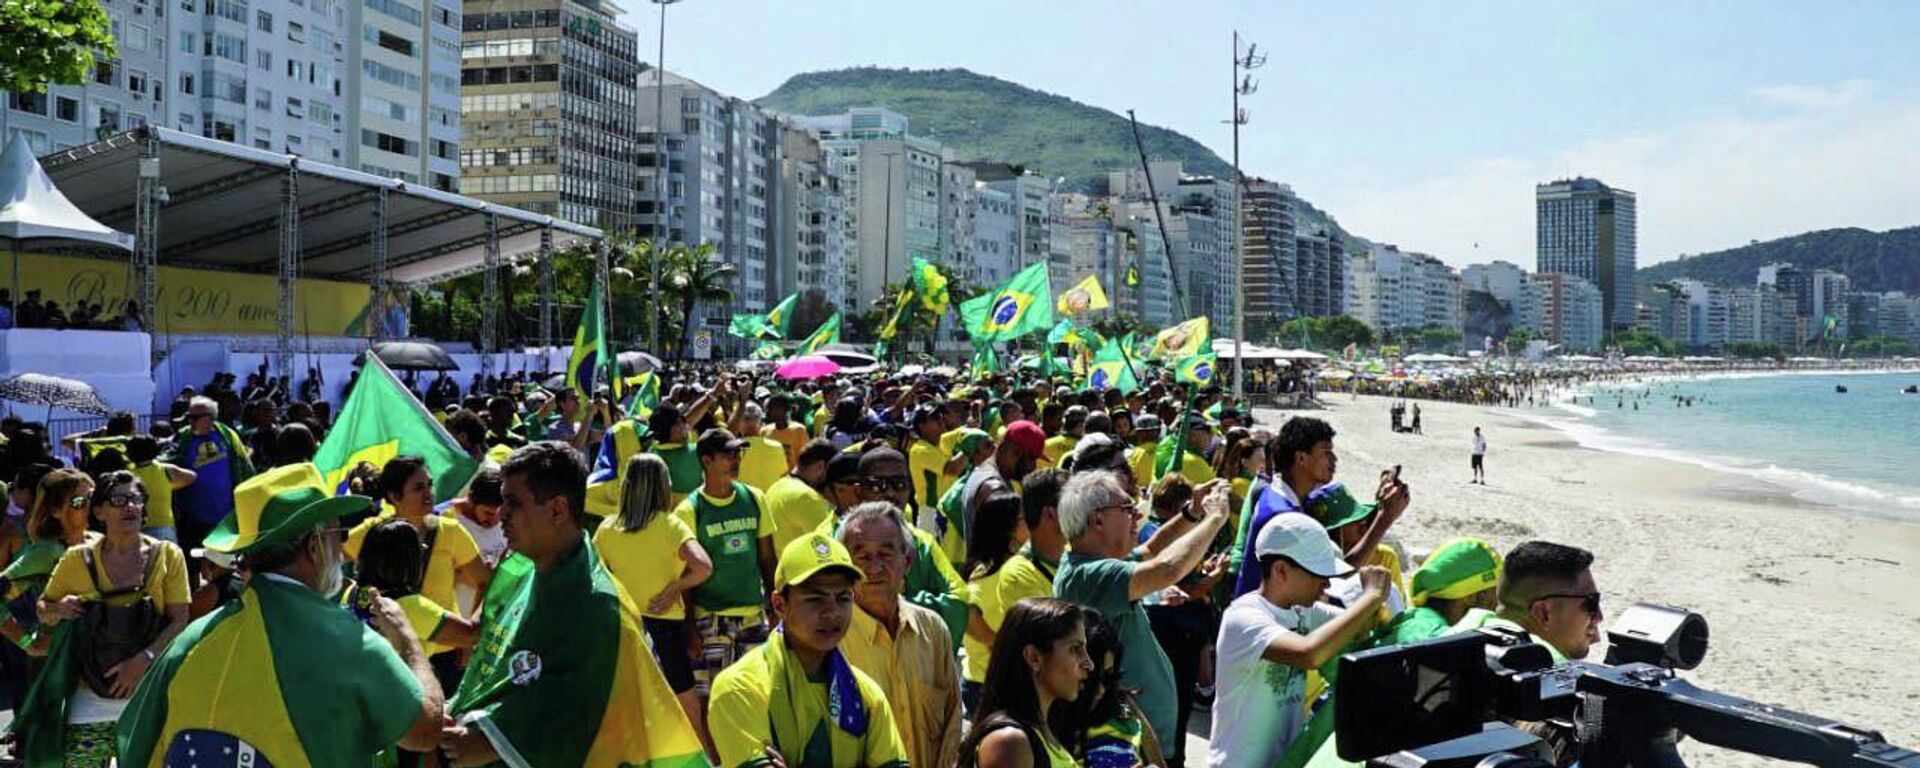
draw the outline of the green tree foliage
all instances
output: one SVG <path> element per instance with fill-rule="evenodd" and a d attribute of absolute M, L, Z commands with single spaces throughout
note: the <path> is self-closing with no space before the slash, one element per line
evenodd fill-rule
<path fill-rule="evenodd" d="M 1310 347 L 1318 350 L 1337 352 L 1352 344 L 1362 348 L 1374 345 L 1376 338 L 1373 330 L 1362 321 L 1349 315 L 1341 315 L 1296 318 L 1280 326 L 1275 342 L 1285 346 L 1301 345 L 1303 336 Z M 1456 342 L 1460 334 L 1456 331 L 1454 337 Z"/>
<path fill-rule="evenodd" d="M 1906 356 L 1913 356 L 1920 353 L 1920 346 L 1905 338 L 1886 336 L 1880 336 L 1849 342 L 1845 353 L 1850 357 L 1862 358 Z"/>
<path fill-rule="evenodd" d="M 42 92 L 51 84 L 76 84 L 84 81 L 97 58 L 111 60 L 119 55 L 111 33 L 109 16 L 97 0 L 0 0 L 0 55 L 0 90 L 19 92 Z"/>
<path fill-rule="evenodd" d="M 1624 354 L 1629 356 L 1640 355 L 1656 355 L 1666 357 L 1675 357 L 1681 355 L 1683 351 L 1682 346 L 1677 342 L 1655 333 L 1635 330 L 1618 333 L 1614 338 L 1614 345 L 1619 347 Z"/>
<path fill-rule="evenodd" d="M 1782 346 L 1776 342 L 1733 342 L 1724 346 L 1722 354 L 1728 357 L 1744 359 L 1771 359 L 1777 361 L 1784 361 L 1787 356 Z"/>

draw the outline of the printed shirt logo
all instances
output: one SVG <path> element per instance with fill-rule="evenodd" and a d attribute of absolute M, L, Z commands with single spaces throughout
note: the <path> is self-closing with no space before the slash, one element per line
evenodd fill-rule
<path fill-rule="evenodd" d="M 743 534 L 735 534 L 724 537 L 724 550 L 726 554 L 736 555 L 745 553 L 749 551 L 750 537 Z"/>

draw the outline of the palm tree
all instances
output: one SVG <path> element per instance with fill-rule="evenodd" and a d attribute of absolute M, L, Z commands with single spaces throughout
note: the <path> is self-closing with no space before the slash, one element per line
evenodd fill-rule
<path fill-rule="evenodd" d="M 661 278 L 663 295 L 679 306 L 680 333 L 676 335 L 676 352 L 682 351 L 689 342 L 695 308 L 702 301 L 729 303 L 734 297 L 733 284 L 737 277 L 737 271 L 732 265 L 712 259 L 713 249 L 709 243 L 690 248 L 682 245 L 673 245 L 665 252 Z"/>

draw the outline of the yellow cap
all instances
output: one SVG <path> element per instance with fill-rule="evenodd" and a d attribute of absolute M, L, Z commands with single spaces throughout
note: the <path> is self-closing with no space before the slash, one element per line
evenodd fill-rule
<path fill-rule="evenodd" d="M 792 584 L 804 582 L 818 574 L 831 569 L 843 571 L 857 581 L 864 578 L 864 574 L 855 566 L 846 547 L 831 536 L 816 532 L 801 537 L 788 544 L 779 558 L 774 575 L 774 590 L 779 591 Z"/>

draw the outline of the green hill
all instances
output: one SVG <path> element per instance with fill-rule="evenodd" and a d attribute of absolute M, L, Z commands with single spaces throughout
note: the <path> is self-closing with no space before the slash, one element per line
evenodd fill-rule
<path fill-rule="evenodd" d="M 934 139 L 955 150 L 957 160 L 1001 162 L 1024 166 L 1046 177 L 1064 176 L 1079 187 L 1109 171 L 1137 167 L 1139 160 L 1126 115 L 962 69 L 917 70 L 866 67 L 798 74 L 755 103 L 795 115 L 834 115 L 853 107 L 882 107 L 908 116 L 912 133 Z M 1230 178 L 1232 166 L 1197 141 L 1169 129 L 1150 126 L 1142 121 L 1141 137 L 1151 160 L 1182 160 L 1186 172 Z"/>
<path fill-rule="evenodd" d="M 1874 291 L 1920 291 L 1920 226 L 1879 232 L 1856 228 L 1822 230 L 1715 252 L 1688 256 L 1639 270 L 1638 278 L 1644 284 L 1679 278 L 1692 278 L 1715 284 L 1732 286 L 1753 285 L 1760 266 L 1783 261 L 1808 269 L 1828 269 L 1848 275 L 1855 290 Z"/>

